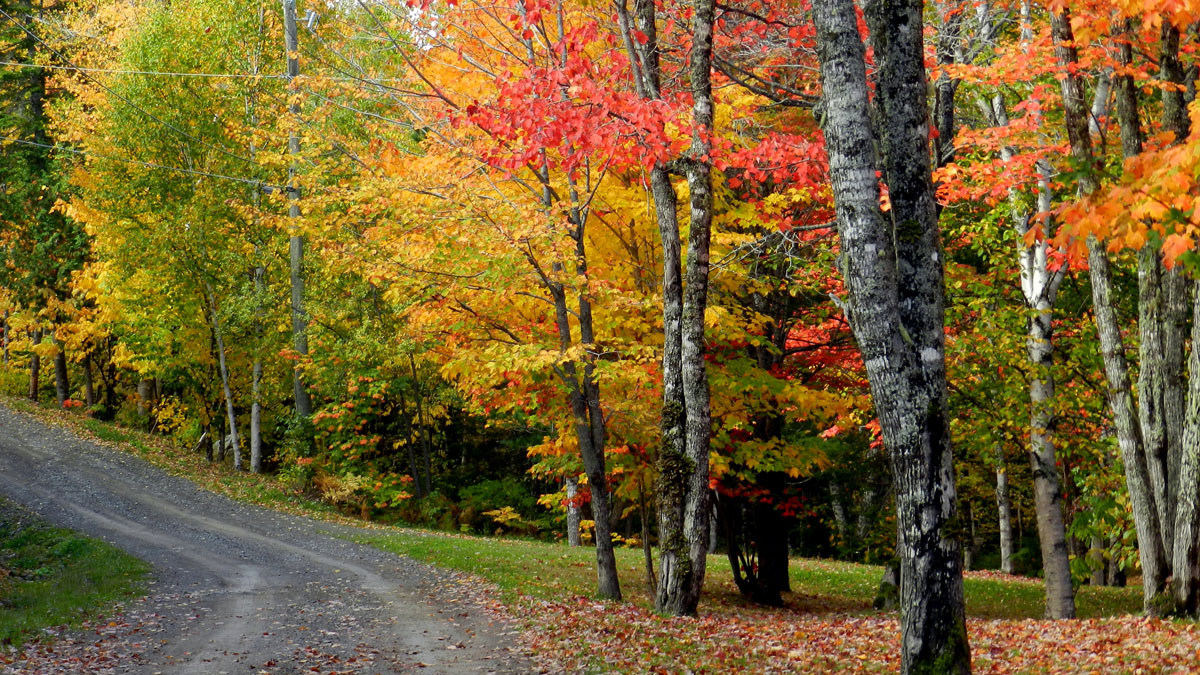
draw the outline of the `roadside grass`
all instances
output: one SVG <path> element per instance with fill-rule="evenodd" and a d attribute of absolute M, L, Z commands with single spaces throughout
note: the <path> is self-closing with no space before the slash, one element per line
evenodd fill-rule
<path fill-rule="evenodd" d="M 594 550 L 590 547 L 570 548 L 560 544 L 520 539 L 485 537 L 407 530 L 398 531 L 362 537 L 361 541 L 394 553 L 479 576 L 495 584 L 508 602 L 523 594 L 539 600 L 557 600 L 567 596 L 592 597 L 596 582 Z M 884 567 L 826 560 L 793 558 L 789 565 L 792 593 L 784 595 L 789 608 L 811 613 L 879 614 L 871 607 Z M 964 582 L 969 617 L 984 619 L 1041 619 L 1044 607 L 1044 587 L 1039 579 L 968 573 Z M 1122 588 L 1084 586 L 1078 589 L 1076 601 L 1080 618 L 1099 618 L 1140 613 L 1142 601 L 1140 586 Z M 729 561 L 723 554 L 709 555 L 703 603 L 719 607 L 749 608 L 754 606 L 743 599 L 732 582 Z M 626 599 L 648 609 L 653 605 L 647 582 L 642 550 L 621 547 L 615 552 Z"/>
<path fill-rule="evenodd" d="M 725 556 L 710 556 L 699 618 L 665 617 L 653 612 L 641 549 L 617 549 L 617 563 L 627 603 L 595 601 L 594 550 L 524 539 L 478 536 L 374 525 L 346 516 L 274 477 L 232 472 L 158 437 L 6 398 L 1 401 L 48 424 L 69 427 L 78 434 L 140 456 L 170 473 L 232 498 L 288 512 L 371 528 L 355 538 L 382 549 L 471 575 L 460 582 L 502 606 L 518 623 L 524 644 L 549 672 L 642 673 L 712 672 L 717 673 L 891 673 L 899 670 L 899 628 L 896 612 L 878 612 L 869 607 L 884 569 L 876 566 L 796 558 L 790 564 L 791 593 L 785 595 L 785 608 L 764 608 L 745 601 L 733 585 Z M 1164 662 L 1200 673 L 1200 651 L 1187 646 L 1200 643 L 1200 627 L 1195 623 L 1145 620 L 1134 616 L 1141 608 L 1141 588 L 1080 587 L 1076 600 L 1081 621 L 1044 621 L 1042 581 L 987 572 L 968 574 L 964 584 L 975 673 L 1160 672 Z"/>
<path fill-rule="evenodd" d="M 41 629 L 64 624 L 76 626 L 110 606 L 140 593 L 149 570 L 147 564 L 101 541 L 50 525 L 24 509 L 0 498 L 0 645 L 18 647 L 38 637 Z"/>

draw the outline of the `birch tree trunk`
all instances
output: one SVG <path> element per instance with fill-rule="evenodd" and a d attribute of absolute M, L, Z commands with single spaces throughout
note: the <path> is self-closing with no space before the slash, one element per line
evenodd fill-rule
<path fill-rule="evenodd" d="M 218 361 L 229 430 L 229 438 L 233 453 L 233 469 L 239 472 L 242 468 L 242 457 L 228 369 L 226 359 L 224 342 L 219 320 L 216 302 L 211 286 L 209 286 L 208 291 L 210 308 L 218 355 Z M 224 437 L 220 440 L 223 448 L 225 441 Z"/>
<path fill-rule="evenodd" d="M 565 484 L 567 499 L 567 515 L 566 520 L 568 544 L 572 547 L 577 547 L 581 546 L 580 528 L 580 510 L 575 500 L 578 492 L 578 482 L 576 477 L 572 476 L 565 479 Z"/>
<path fill-rule="evenodd" d="M 1058 287 L 1066 272 L 1065 266 L 1053 271 L 1049 269 L 1047 240 L 1052 234 L 1051 206 L 1053 198 L 1050 167 L 1044 162 L 1038 162 L 1037 220 L 1046 224 L 1046 237 L 1030 245 L 1023 243 L 1032 226 L 1031 215 L 1025 208 L 1016 190 L 1010 189 L 1009 197 L 1014 225 L 1018 235 L 1018 260 L 1022 294 L 1029 312 L 1027 323 L 1027 356 L 1031 369 L 1029 390 L 1030 404 L 1029 457 L 1032 469 L 1038 530 L 1045 582 L 1045 613 L 1048 618 L 1075 618 L 1074 594 L 1070 571 L 1070 559 L 1056 456 L 1054 432 L 1056 426 L 1053 331 L 1054 309 Z M 997 126 L 1006 126 L 1009 120 L 1002 96 L 996 95 L 991 106 L 993 121 Z M 1031 40 L 1029 2 L 1023 2 L 1020 7 L 1022 28 L 1021 43 L 1026 50 Z M 1014 156 L 1014 150 L 1007 146 L 1001 149 L 1002 161 L 1009 162 Z M 1011 574 L 1011 529 L 1008 534 L 1008 569 Z M 1004 489 L 1007 494 L 1007 474 L 1003 473 Z M 1005 535 L 1002 530 L 1001 537 L 1003 549 Z M 1001 480 L 1002 468 L 996 477 Z"/>
<path fill-rule="evenodd" d="M 1012 519 L 1007 470 L 1004 464 L 1002 448 L 997 444 L 998 465 L 996 472 L 996 497 L 997 501 L 1001 560 L 1000 565 L 1001 572 L 1007 574 L 1014 574 L 1013 559 L 1013 540 Z"/>
<path fill-rule="evenodd" d="M 1045 284 L 1048 271 L 1045 266 L 1045 242 L 1036 245 L 1041 251 L 1035 258 L 1040 261 L 1032 271 L 1032 285 L 1037 293 L 1031 300 L 1032 315 L 1029 319 L 1027 349 L 1032 369 L 1030 387 L 1030 447 L 1029 454 L 1033 476 L 1038 529 L 1043 565 L 1046 600 L 1046 617 L 1053 619 L 1075 618 L 1074 593 L 1071 580 L 1070 562 L 1062 504 L 1062 491 L 1055 454 L 1054 438 L 1055 414 L 1054 408 L 1053 343 L 1053 303 L 1041 287 Z"/>
<path fill-rule="evenodd" d="M 878 75 L 876 91 L 882 127 L 878 132 L 892 204 L 890 223 L 880 209 L 864 50 L 852 0 L 819 0 L 813 4 L 825 105 L 824 126 L 842 255 L 843 276 L 849 295 L 848 316 L 863 356 L 884 440 L 891 454 L 897 506 L 901 588 L 902 673 L 969 673 L 970 657 L 966 634 L 959 544 L 945 532 L 957 512 L 946 403 L 942 262 L 931 177 L 921 1 L 871 2 L 865 9 L 872 36 Z"/>
<path fill-rule="evenodd" d="M 1061 499 L 1061 488 L 1058 478 L 1058 469 L 1055 463 L 1053 442 L 1050 434 L 1051 416 L 1046 411 L 1053 397 L 1052 382 L 1034 381 L 1031 394 L 1033 412 L 1031 416 L 1031 444 L 1030 457 L 1033 473 L 1038 532 L 1042 556 L 1046 599 L 1046 617 L 1052 619 L 1075 619 L 1075 604 L 1069 563 L 1070 553 L 1067 544 Z M 1043 362 L 1038 366 L 1048 368 L 1050 364 Z"/>
<path fill-rule="evenodd" d="M 1029 456 L 1032 468 L 1039 537 L 1045 581 L 1046 613 L 1048 618 L 1075 618 L 1074 595 L 1070 572 L 1070 556 L 1067 543 L 1054 441 L 1055 413 L 1055 381 L 1053 371 L 1053 316 L 1058 287 L 1064 277 L 1066 268 L 1050 271 L 1047 244 L 1045 238 L 1030 245 L 1021 243 L 1018 255 L 1022 294 L 1030 313 L 1027 322 L 1027 357 L 1031 367 Z M 1050 228 L 1052 197 L 1049 165 L 1039 161 L 1037 217 Z M 1031 227 L 1031 217 L 1021 206 L 1014 190 L 1009 195 L 1019 242 L 1023 242 Z M 993 101 L 994 122 L 1007 126 L 1008 117 L 1001 98 Z M 1001 151 L 1003 161 L 1012 161 L 1013 150 L 1005 146 Z M 1022 6 L 1023 18 L 1028 12 L 1028 3 Z"/>
<path fill-rule="evenodd" d="M 260 474 L 263 470 L 261 427 L 262 405 L 261 386 L 263 371 L 262 357 L 256 354 L 252 367 L 252 382 L 251 395 L 252 401 L 250 419 L 250 468 L 253 473 Z"/>

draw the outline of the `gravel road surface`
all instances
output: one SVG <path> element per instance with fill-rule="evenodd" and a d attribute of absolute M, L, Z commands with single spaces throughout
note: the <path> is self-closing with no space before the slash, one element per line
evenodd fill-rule
<path fill-rule="evenodd" d="M 108 541 L 154 566 L 153 581 L 146 599 L 128 605 L 119 620 L 95 634 L 66 636 L 56 648 L 8 666 L 12 673 L 113 673 L 183 675 L 330 673 L 344 674 L 407 673 L 523 673 L 535 670 L 516 647 L 514 628 L 473 601 L 455 574 L 341 539 L 355 529 L 273 512 L 203 491 L 187 480 L 173 477 L 137 458 L 78 438 L 66 430 L 46 426 L 0 405 L 0 493 L 56 523 Z"/>

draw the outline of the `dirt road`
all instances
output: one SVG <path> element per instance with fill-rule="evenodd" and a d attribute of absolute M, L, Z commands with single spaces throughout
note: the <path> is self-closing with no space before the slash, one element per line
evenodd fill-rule
<path fill-rule="evenodd" d="M 512 629 L 453 592 L 458 583 L 448 572 L 340 539 L 350 528 L 294 517 L 239 503 L 198 489 L 191 482 L 170 476 L 134 457 L 81 440 L 64 430 L 48 427 L 0 406 L 0 493 L 34 510 L 48 520 L 110 542 L 154 566 L 154 580 L 147 598 L 126 608 L 126 619 L 106 633 L 115 643 L 102 655 L 86 643 L 93 637 L 65 641 L 52 657 L 42 656 L 9 667 L 18 673 L 96 672 L 194 675 L 324 673 L 526 673 L 533 668 L 515 649 Z M 75 646 L 83 650 L 72 665 L 63 665 Z"/>

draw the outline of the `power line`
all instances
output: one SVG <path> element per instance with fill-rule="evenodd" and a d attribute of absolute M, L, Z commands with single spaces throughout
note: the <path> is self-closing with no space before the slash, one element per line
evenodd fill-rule
<path fill-rule="evenodd" d="M 47 64 L 34 64 L 9 61 L 0 61 L 0 66 L 71 71 L 84 73 L 140 75 L 151 76 L 178 77 L 245 79 L 286 79 L 286 75 L 238 73 L 177 72 L 107 69 Z"/>
<path fill-rule="evenodd" d="M 221 147 L 207 142 L 193 136 L 188 132 L 142 108 L 129 99 L 97 80 L 84 71 L 83 76 L 143 115 L 165 127 L 203 146 L 212 148 L 225 155 L 239 160 L 248 164 L 255 165 L 253 161 Z M 52 53 L 72 68 L 79 69 L 73 62 L 27 27 L 1 8 L 0 15 L 7 19 L 33 39 L 45 47 Z"/>
<path fill-rule="evenodd" d="M 115 69 L 93 68 L 52 64 L 35 64 L 10 61 L 0 61 L 0 66 L 34 69 L 42 69 L 70 71 L 88 74 L 137 75 L 156 77 L 202 78 L 213 79 L 286 80 L 286 75 L 278 74 L 229 73 L 153 71 L 126 69 Z M 306 79 L 338 81 L 357 81 L 375 83 L 394 81 L 402 81 L 401 78 L 385 78 L 370 80 L 353 76 L 345 76 L 335 77 L 320 75 L 310 76 Z"/>
<path fill-rule="evenodd" d="M 132 159 L 99 154 L 80 150 L 67 146 L 47 144 L 33 141 L 0 136 L 0 143 L 10 143 L 70 153 L 90 158 L 136 165 L 148 168 L 175 172 L 185 174 L 231 181 L 250 185 L 261 188 L 268 192 L 287 189 L 283 186 L 269 184 L 260 180 L 166 165 Z"/>

